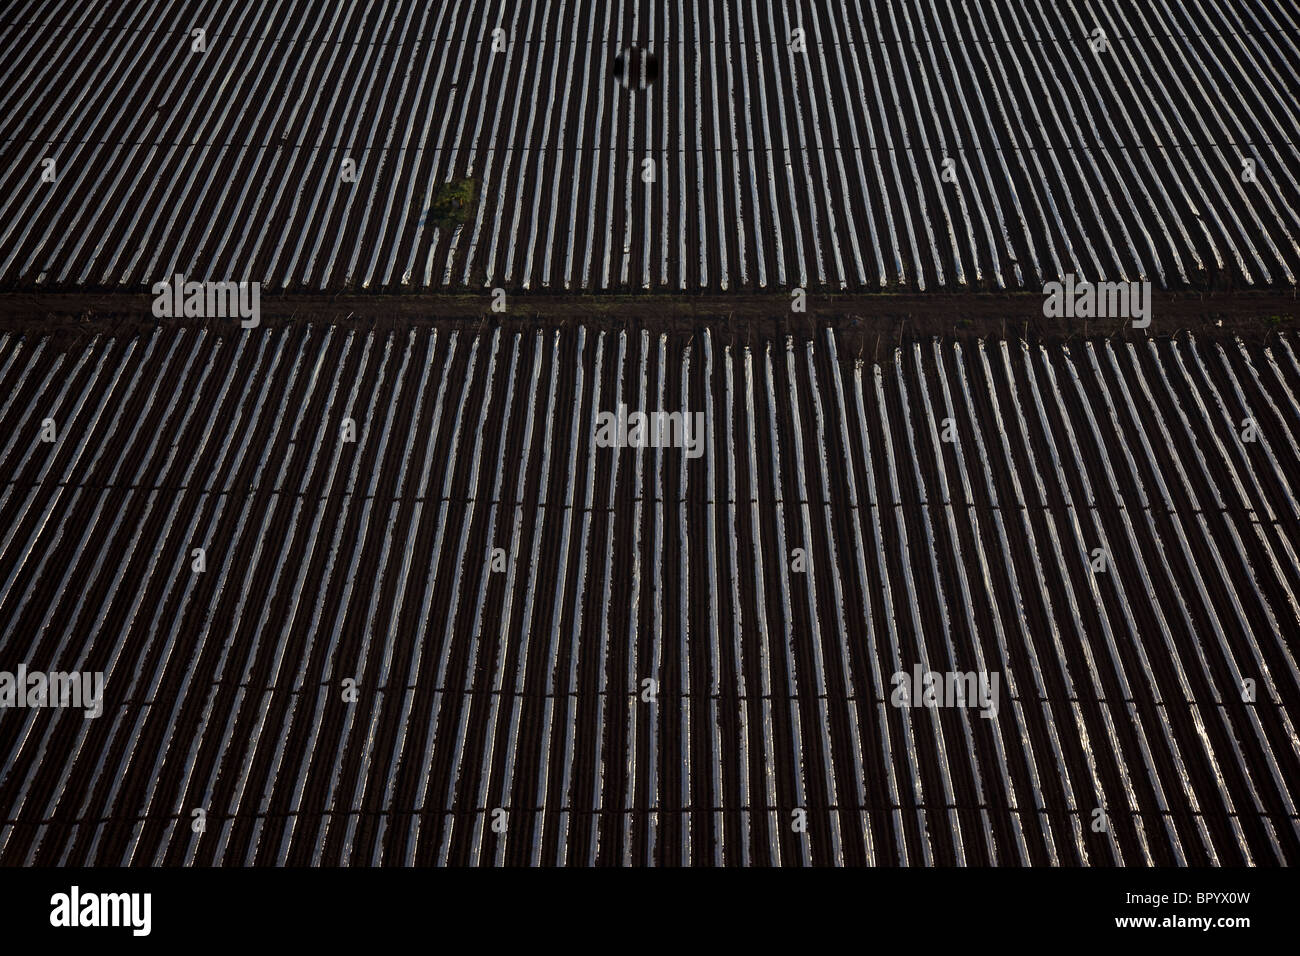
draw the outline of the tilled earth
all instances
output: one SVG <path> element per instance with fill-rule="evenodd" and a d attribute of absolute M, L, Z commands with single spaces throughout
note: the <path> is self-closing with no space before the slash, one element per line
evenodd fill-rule
<path fill-rule="evenodd" d="M 0 713 L 0 864 L 782 863 L 787 864 L 1294 864 L 1300 860 L 1300 739 L 1296 734 L 1300 508 L 1300 345 L 1293 333 L 1185 332 L 1158 339 L 1089 336 L 1060 341 L 902 335 L 863 351 L 851 327 L 765 332 L 702 323 L 664 330 L 602 323 L 294 322 L 238 326 L 85 327 L 80 334 L 10 328 L 0 340 L 4 432 L 0 455 L 0 669 L 105 671 L 104 715 L 34 707 Z M 596 447 L 597 414 L 619 408 L 702 412 L 701 449 Z M 996 706 L 897 707 L 892 678 L 915 668 L 997 675 Z"/>
<path fill-rule="evenodd" d="M 1295 865 L 1300 859 L 1297 636 L 1300 632 L 1300 389 L 1297 11 L 1289 0 L 1179 4 L 775 0 L 738 8 L 695 0 L 319 4 L 21 0 L 0 13 L 0 673 L 0 865 L 641 864 Z M 1044 316 L 1044 283 L 1063 276 L 1153 283 L 1152 323 Z M 260 321 L 154 318 L 153 284 L 174 276 L 259 283 Z M 103 673 L 103 714 L 11 703 L 5 681 L 17 671 Z M 700 416 L 683 444 L 605 448 L 601 421 L 621 409 Z M 926 672 L 970 675 L 984 696 L 899 699 Z"/>
<path fill-rule="evenodd" d="M 1232 0 L 1147 4 L 1108 0 L 1066 6 L 1041 0 L 774 0 L 736 5 L 708 0 L 546 0 L 505 6 L 486 0 L 395 0 L 343 6 L 308 0 L 158 0 L 148 3 L 15 0 L 0 10 L 0 288 L 144 290 L 178 272 L 199 280 L 259 281 L 267 290 L 428 292 L 503 288 L 512 292 L 1032 290 L 1059 276 L 1151 281 L 1162 289 L 1295 288 L 1300 274 L 1299 19 L 1294 0 Z M 631 54 L 656 60 L 651 83 L 629 83 L 617 65 Z M 449 215 L 448 191 L 467 199 Z"/>

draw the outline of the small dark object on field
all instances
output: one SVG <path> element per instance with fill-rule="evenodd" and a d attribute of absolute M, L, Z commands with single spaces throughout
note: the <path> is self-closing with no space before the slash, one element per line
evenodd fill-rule
<path fill-rule="evenodd" d="M 614 59 L 614 75 L 618 82 L 627 87 L 635 87 L 643 89 L 651 85 L 657 78 L 657 58 L 655 54 L 633 46 L 622 50 Z"/>

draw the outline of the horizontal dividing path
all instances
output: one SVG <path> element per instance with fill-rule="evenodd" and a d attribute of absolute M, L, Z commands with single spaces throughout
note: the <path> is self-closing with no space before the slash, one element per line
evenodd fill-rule
<path fill-rule="evenodd" d="M 1060 4 L 1039 0 L 756 0 L 741 7 L 709 0 L 546 0 L 515 6 L 480 0 L 396 0 L 336 5 L 324 13 L 310 0 L 162 0 L 126 5 L 57 0 L 18 0 L 0 16 L 0 288 L 145 289 L 178 273 L 201 280 L 259 281 L 269 290 L 667 291 L 1033 289 L 1067 273 L 1091 280 L 1149 280 L 1161 288 L 1295 288 L 1300 269 L 1300 19 L 1291 0 Z"/>
<path fill-rule="evenodd" d="M 474 329 L 434 325 L 407 331 L 307 325 L 237 331 L 177 328 L 83 340 L 0 334 L 0 672 L 102 672 L 102 714 L 35 705 L 0 709 L 0 864 L 638 864 L 1274 865 L 1300 862 L 1299 668 L 1294 638 L 1300 631 L 1300 343 L 1285 332 L 1266 344 L 1183 335 L 1158 342 L 907 339 L 872 364 L 855 357 L 836 331 L 729 342 L 712 330 Z M 619 411 L 686 413 L 675 443 L 656 443 Z"/>

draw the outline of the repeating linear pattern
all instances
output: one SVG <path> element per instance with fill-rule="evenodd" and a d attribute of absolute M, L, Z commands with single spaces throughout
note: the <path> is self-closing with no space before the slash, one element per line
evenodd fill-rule
<path fill-rule="evenodd" d="M 738 290 L 1035 289 L 1067 272 L 1091 279 L 1148 279 L 1164 287 L 1296 286 L 1300 263 L 1300 18 L 1294 0 L 1048 2 L 1044 0 L 759 0 L 741 5 L 700 0 L 357 2 L 161 0 L 116 5 L 73 0 L 18 0 L 0 17 L 0 286 L 142 290 L 176 273 L 201 279 L 261 281 L 268 289 Z M 479 198 L 466 222 L 441 226 L 431 209 L 441 183 L 474 178 Z M 615 78 L 618 53 L 635 45 L 657 58 L 654 82 L 624 86 Z M 344 160 L 356 163 L 356 182 L 344 181 Z"/>
<path fill-rule="evenodd" d="M 4 438 L 0 453 L 0 667 L 106 672 L 104 715 L 32 707 L 0 716 L 0 864 L 795 864 L 1276 865 L 1300 862 L 1300 740 L 1296 733 L 1300 509 L 1300 358 L 1292 335 L 1249 346 L 1230 336 L 1046 348 L 1014 341 L 907 341 L 877 364 L 860 359 L 850 333 L 733 342 L 710 332 L 325 327 L 302 324 L 243 333 L 183 326 L 71 343 L 58 336 L 0 337 Z M 597 413 L 619 405 L 704 412 L 703 455 L 672 448 L 608 450 L 592 440 Z M 918 666 L 1002 675 L 998 713 L 892 706 L 891 676 Z M 54 443 L 38 439 L 46 418 L 58 427 Z"/>

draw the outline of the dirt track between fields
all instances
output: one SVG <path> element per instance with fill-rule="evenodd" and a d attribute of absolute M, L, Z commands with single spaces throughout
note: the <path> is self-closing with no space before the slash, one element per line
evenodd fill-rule
<path fill-rule="evenodd" d="M 1047 319 L 1042 314 L 1043 296 L 1034 294 L 929 293 L 925 294 L 808 296 L 806 313 L 785 312 L 786 297 L 780 295 L 518 296 L 508 298 L 506 313 L 493 312 L 490 295 L 265 295 L 261 300 L 261 322 L 266 325 L 326 322 L 380 329 L 420 328 L 432 322 L 473 329 L 500 324 L 510 329 L 564 327 L 579 324 L 595 329 L 645 328 L 651 331 L 688 332 L 704 325 L 730 340 L 753 340 L 782 333 L 805 334 L 821 327 L 835 328 L 869 355 L 909 337 L 938 335 L 955 338 L 1018 337 L 1050 343 L 1097 335 L 1165 336 L 1186 330 L 1213 337 L 1226 333 L 1256 342 L 1284 329 L 1300 327 L 1300 301 L 1294 292 L 1172 293 L 1153 292 L 1151 327 L 1134 330 L 1123 320 Z M 121 293 L 0 293 L 0 329 L 24 332 L 119 332 L 165 325 L 205 326 L 220 331 L 236 320 L 155 319 L 151 312 L 152 296 Z"/>

